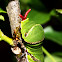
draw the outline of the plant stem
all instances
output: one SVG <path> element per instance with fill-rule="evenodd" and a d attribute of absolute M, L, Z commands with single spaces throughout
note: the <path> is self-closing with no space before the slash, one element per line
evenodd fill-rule
<path fill-rule="evenodd" d="M 7 10 L 7 13 L 9 18 L 10 26 L 11 26 L 11 32 L 12 32 L 13 41 L 15 43 L 15 46 L 13 47 L 12 48 L 14 49 L 14 47 L 18 47 L 18 45 L 17 44 L 20 43 L 20 47 L 19 47 L 20 49 L 23 50 L 24 52 L 21 52 L 22 53 L 22 55 L 18 54 L 15 55 L 16 56 L 17 62 L 28 62 L 28 59 L 27 59 L 27 52 L 26 52 L 26 48 L 22 42 L 21 33 L 20 33 L 20 30 L 21 30 L 21 19 L 19 15 L 20 15 L 21 12 L 21 10 L 20 10 L 20 4 L 19 4 L 19 0 L 9 0 L 9 2 L 8 5 L 7 5 L 6 10 Z M 19 55 L 19 56 L 18 55 Z M 24 56 L 23 56 L 24 55 Z M 20 56 L 20 57 L 19 57 Z"/>
<path fill-rule="evenodd" d="M 52 55 L 42 46 L 42 49 L 45 54 L 53 61 L 51 62 L 56 62 Z"/>
<path fill-rule="evenodd" d="M 19 28 L 20 24 L 21 18 L 19 17 L 21 10 L 20 9 L 19 0 L 10 0 L 10 1 L 7 6 L 6 8 L 9 19 L 11 28 L 12 36 L 13 36 L 14 31 L 18 26 Z"/>
<path fill-rule="evenodd" d="M 13 40 L 5 35 L 3 36 L 3 40 L 10 44 L 10 45 L 14 46 L 13 41 Z"/>
<path fill-rule="evenodd" d="M 12 39 L 3 34 L 3 33 L 0 29 L 0 40 L 4 40 L 5 41 L 11 45 L 14 46 L 13 41 Z"/>

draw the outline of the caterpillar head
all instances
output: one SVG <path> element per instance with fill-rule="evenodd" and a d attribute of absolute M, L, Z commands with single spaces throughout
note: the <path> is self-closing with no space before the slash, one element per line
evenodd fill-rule
<path fill-rule="evenodd" d="M 30 21 L 29 22 L 29 18 L 25 19 L 27 17 L 23 17 L 22 20 L 24 21 L 21 21 L 21 31 L 22 37 L 27 43 L 34 44 L 38 43 L 42 41 L 43 41 L 44 37 L 44 32 L 43 27 L 39 24 L 34 23 L 36 22 Z M 29 12 L 30 8 L 29 10 L 24 14 L 29 14 L 27 12 Z M 28 15 L 24 15 L 26 16 Z M 20 17 L 21 17 L 21 16 L 20 15 Z"/>

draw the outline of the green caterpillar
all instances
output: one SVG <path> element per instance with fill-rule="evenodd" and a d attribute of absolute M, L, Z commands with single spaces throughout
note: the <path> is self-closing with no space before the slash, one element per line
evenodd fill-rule
<path fill-rule="evenodd" d="M 34 44 L 38 43 L 42 41 L 43 41 L 44 37 L 44 32 L 42 26 L 39 24 L 34 23 L 33 21 L 29 21 L 29 18 L 28 18 L 23 21 L 21 21 L 21 29 L 22 37 L 27 43 Z"/>
<path fill-rule="evenodd" d="M 30 62 L 43 62 L 43 57 L 44 59 L 42 49 L 42 45 L 41 45 L 44 38 L 44 32 L 43 27 L 39 24 L 37 24 L 33 21 L 29 21 L 29 18 L 26 19 L 27 15 L 31 10 L 30 8 L 25 14 L 23 17 L 20 13 L 20 17 L 22 18 L 21 25 L 21 31 L 22 37 L 24 40 L 24 41 L 28 43 L 26 46 L 28 53 L 29 53 L 34 56 L 36 60 L 33 60 L 30 55 L 27 56 L 29 61 Z"/>

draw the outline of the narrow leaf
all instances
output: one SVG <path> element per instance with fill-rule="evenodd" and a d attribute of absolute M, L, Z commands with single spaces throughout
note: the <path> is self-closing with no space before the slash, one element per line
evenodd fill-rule
<path fill-rule="evenodd" d="M 7 42 L 9 44 L 13 46 L 14 44 L 13 45 L 13 40 L 5 35 L 4 35 L 2 31 L 0 29 L 0 41 L 3 40 Z"/>
<path fill-rule="evenodd" d="M 7 12 L 0 8 L 0 13 L 7 13 Z"/>
<path fill-rule="evenodd" d="M 62 9 L 56 9 L 57 12 L 62 14 Z"/>
<path fill-rule="evenodd" d="M 0 20 L 1 20 L 5 21 L 4 16 L 0 15 Z"/>
<path fill-rule="evenodd" d="M 50 20 L 50 14 L 49 13 L 41 12 L 37 11 L 32 9 L 30 13 L 29 13 L 27 17 L 31 20 L 29 21 L 34 21 L 36 23 L 40 24 L 44 24 Z"/>
<path fill-rule="evenodd" d="M 43 52 L 49 57 L 49 60 L 50 58 L 52 62 L 56 62 L 56 61 L 50 53 L 43 47 L 42 48 Z"/>

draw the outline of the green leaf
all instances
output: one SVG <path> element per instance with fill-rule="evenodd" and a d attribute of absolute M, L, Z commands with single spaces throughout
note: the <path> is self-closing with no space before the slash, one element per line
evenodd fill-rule
<path fill-rule="evenodd" d="M 53 30 L 51 26 L 47 26 L 49 27 L 44 28 L 45 36 L 45 38 L 51 40 L 60 45 L 62 45 L 62 32 L 60 32 Z"/>
<path fill-rule="evenodd" d="M 46 11 L 47 9 L 43 3 L 42 1 L 38 0 L 31 0 L 30 4 L 30 8 L 32 8 L 36 10 L 42 11 Z"/>
<path fill-rule="evenodd" d="M 52 54 L 60 57 L 62 57 L 62 52 L 55 52 Z"/>
<path fill-rule="evenodd" d="M 34 21 L 36 23 L 40 24 L 44 24 L 50 20 L 50 14 L 48 13 L 36 11 L 37 10 L 32 9 L 31 12 L 30 11 L 27 17 L 31 20 L 29 21 Z"/>
<path fill-rule="evenodd" d="M 5 35 L 4 35 L 2 31 L 0 29 L 0 41 L 3 40 L 7 42 L 9 44 L 13 46 L 14 44 L 13 45 L 13 40 Z"/>
<path fill-rule="evenodd" d="M 20 3 L 23 5 L 24 11 L 26 9 L 28 10 L 27 7 L 36 9 L 36 10 L 42 10 L 45 11 L 46 8 L 45 5 L 40 0 L 25 0 L 25 1 L 24 0 L 20 0 Z M 22 3 L 24 3 L 22 4 Z M 38 4 L 39 3 L 39 4 Z M 24 5 L 23 4 L 24 4 Z M 22 7 L 22 6 L 21 6 Z"/>
<path fill-rule="evenodd" d="M 0 42 L 2 40 L 0 37 Z"/>
<path fill-rule="evenodd" d="M 24 2 L 22 3 L 26 4 L 30 2 L 32 1 L 30 0 L 20 0 L 20 2 Z"/>
<path fill-rule="evenodd" d="M 62 9 L 56 9 L 57 12 L 62 14 Z"/>
<path fill-rule="evenodd" d="M 60 57 L 62 57 L 62 52 L 54 52 L 53 55 Z"/>
<path fill-rule="evenodd" d="M 55 9 L 54 9 L 50 11 L 50 15 L 55 16 L 57 16 L 56 11 Z"/>
<path fill-rule="evenodd" d="M 7 13 L 7 12 L 0 8 L 0 13 Z"/>
<path fill-rule="evenodd" d="M 5 21 L 4 16 L 0 15 L 0 20 L 1 20 Z"/>
<path fill-rule="evenodd" d="M 56 62 L 62 62 L 62 57 L 60 57 L 53 55 L 53 59 L 54 58 Z M 44 62 L 52 62 L 52 60 L 47 56 L 46 55 Z"/>
<path fill-rule="evenodd" d="M 33 47 L 25 46 L 27 47 L 27 51 L 36 58 L 37 62 L 39 62 L 37 61 L 43 62 L 44 58 L 42 48 L 42 46 L 38 45 L 40 46 L 33 46 L 35 47 L 31 46 Z"/>

